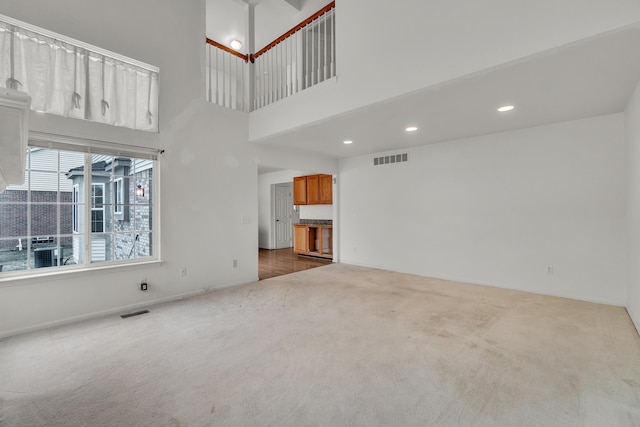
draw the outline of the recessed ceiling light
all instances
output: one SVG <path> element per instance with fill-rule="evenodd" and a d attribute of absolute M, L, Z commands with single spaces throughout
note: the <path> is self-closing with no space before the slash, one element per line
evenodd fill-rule
<path fill-rule="evenodd" d="M 404 129 L 408 132 L 413 132 L 418 130 L 419 129 L 415 126 L 411 126 Z"/>
<path fill-rule="evenodd" d="M 348 145 L 353 143 L 353 141 L 351 140 L 344 140 L 343 143 Z"/>
<path fill-rule="evenodd" d="M 230 42 L 230 47 L 235 50 L 238 51 L 242 48 L 242 42 L 236 39 L 235 39 Z"/>
<path fill-rule="evenodd" d="M 499 112 L 507 112 L 513 110 L 515 107 L 512 105 L 505 105 L 500 107 L 496 110 Z"/>

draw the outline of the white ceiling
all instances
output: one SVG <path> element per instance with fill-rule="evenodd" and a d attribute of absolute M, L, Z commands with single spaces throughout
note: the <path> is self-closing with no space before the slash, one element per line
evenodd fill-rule
<path fill-rule="evenodd" d="M 581 41 L 409 94 L 300 128 L 261 139 L 255 142 L 308 150 L 336 157 L 361 155 L 552 123 L 624 111 L 629 98 L 640 77 L 640 26 L 633 26 Z M 511 113 L 498 113 L 495 108 L 505 104 L 512 104 L 517 107 Z M 408 125 L 418 125 L 419 131 L 410 134 L 403 130 Z M 341 143 L 345 139 L 351 139 L 355 142 L 348 146 Z"/>

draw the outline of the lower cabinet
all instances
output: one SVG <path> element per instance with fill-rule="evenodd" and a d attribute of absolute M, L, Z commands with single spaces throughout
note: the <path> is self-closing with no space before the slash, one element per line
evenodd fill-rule
<path fill-rule="evenodd" d="M 331 259 L 333 246 L 332 235 L 332 226 L 320 225 L 304 225 L 296 224 L 294 227 L 294 252 L 298 254 L 305 255 L 327 258 Z"/>
<path fill-rule="evenodd" d="M 307 244 L 307 240 L 306 233 L 307 235 L 307 230 L 306 226 L 294 225 L 294 252 L 298 254 L 301 253 L 306 253 L 308 249 Z"/>

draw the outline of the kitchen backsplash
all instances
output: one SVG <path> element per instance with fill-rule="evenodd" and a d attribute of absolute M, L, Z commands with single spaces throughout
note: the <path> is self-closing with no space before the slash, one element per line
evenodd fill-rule
<path fill-rule="evenodd" d="M 299 208 L 300 218 L 313 219 L 333 219 L 333 205 L 300 205 Z"/>

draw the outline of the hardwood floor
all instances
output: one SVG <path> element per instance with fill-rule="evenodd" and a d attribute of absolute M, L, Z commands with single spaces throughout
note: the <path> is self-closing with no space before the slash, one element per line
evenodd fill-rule
<path fill-rule="evenodd" d="M 262 280 L 304 270 L 331 264 L 331 260 L 301 256 L 296 255 L 293 251 L 293 248 L 286 248 L 273 250 L 259 249 L 259 279 Z"/>

